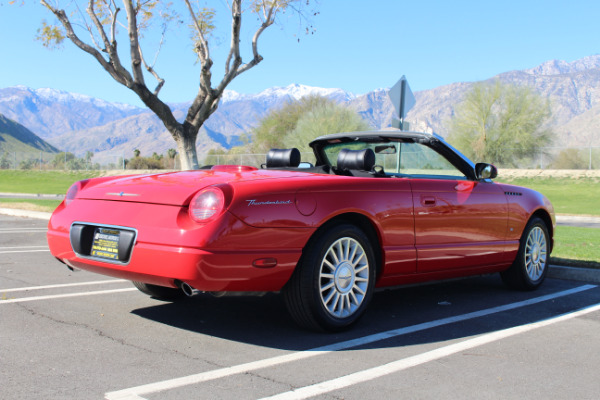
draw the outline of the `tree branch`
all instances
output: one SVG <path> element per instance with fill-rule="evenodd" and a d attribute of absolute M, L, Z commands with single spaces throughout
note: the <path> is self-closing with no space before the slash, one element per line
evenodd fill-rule
<path fill-rule="evenodd" d="M 106 51 L 110 53 L 111 49 L 111 43 L 108 38 L 104 30 L 104 26 L 103 26 L 95 12 L 94 7 L 94 0 L 89 0 L 87 9 L 86 10 L 88 14 L 92 20 L 104 44 Z M 112 53 L 111 56 L 112 58 Z"/>
<path fill-rule="evenodd" d="M 252 46 L 253 54 L 254 58 L 249 62 L 241 66 L 236 73 L 232 78 L 232 79 L 255 66 L 263 60 L 263 58 L 258 52 L 258 41 L 260 37 L 264 30 L 273 24 L 275 16 L 279 8 L 279 1 L 272 1 L 268 10 L 265 9 L 266 4 L 263 0 L 262 8 L 265 19 L 261 25 L 257 30 L 254 35 L 252 41 Z"/>
<path fill-rule="evenodd" d="M 59 10 L 53 7 L 45 0 L 40 0 L 42 4 L 50 10 L 59 20 L 65 29 L 68 37 L 77 47 L 94 57 L 109 74 L 118 82 L 128 87 L 131 81 L 131 77 L 127 71 L 123 69 L 116 70 L 112 63 L 106 61 L 100 52 L 95 48 L 82 41 L 76 34 L 64 10 Z"/>
<path fill-rule="evenodd" d="M 240 45 L 239 47 L 240 40 L 241 18 L 241 1 L 237 0 L 232 3 L 231 12 L 232 10 L 232 21 L 231 38 L 230 51 L 227 58 L 225 65 L 225 75 L 228 75 L 232 69 L 236 71 L 239 66 L 242 62 L 240 54 Z M 233 67 L 231 67 L 231 61 L 233 57 Z"/>
<path fill-rule="evenodd" d="M 111 30 L 111 43 L 117 43 L 116 42 L 116 28 L 117 20 L 117 16 L 120 10 L 121 9 L 117 7 L 115 2 L 111 1 L 115 10 L 113 14 L 111 9 L 111 13 L 112 15 Z M 116 46 L 116 44 L 115 44 L 115 48 Z"/>
<path fill-rule="evenodd" d="M 115 34 L 114 30 L 119 10 L 117 7 L 114 13 L 111 12 L 113 18 L 111 28 L 112 41 L 109 40 L 104 30 L 104 26 L 99 19 L 94 8 L 94 0 L 89 0 L 87 12 L 94 24 L 104 43 L 105 49 L 104 49 L 109 55 L 109 61 L 117 72 L 126 78 L 127 83 L 124 83 L 125 86 L 130 87 L 132 81 L 131 76 L 127 70 L 122 65 L 117 50 L 117 44 L 114 36 Z"/>
<path fill-rule="evenodd" d="M 100 45 L 97 41 L 92 27 L 88 22 L 86 19 L 84 14 L 79 6 L 79 4 L 75 3 L 74 5 L 78 13 L 81 17 L 83 25 L 90 35 L 90 38 L 95 48 L 103 52 L 107 52 L 106 47 L 107 46 L 100 46 Z"/>
<path fill-rule="evenodd" d="M 202 88 L 207 96 L 212 89 L 211 76 L 211 68 L 213 63 L 211 59 L 208 44 L 204 36 L 202 28 L 194 11 L 189 1 L 190 0 L 184 0 L 185 2 L 199 37 L 198 55 L 199 55 L 201 62 L 200 87 Z"/>
<path fill-rule="evenodd" d="M 163 86 L 165 82 L 165 80 L 159 76 L 157 72 L 154 70 L 153 66 L 148 65 L 146 62 L 142 52 L 140 48 L 139 52 L 141 59 L 141 60 L 147 71 L 153 75 L 158 82 L 158 84 L 153 93 L 157 97 L 159 93 Z"/>
<path fill-rule="evenodd" d="M 137 20 L 136 11 L 133 6 L 132 0 L 124 0 L 125 8 L 127 14 L 129 39 L 130 45 L 130 53 L 133 76 L 136 84 L 145 86 L 145 82 L 143 74 L 142 65 L 139 42 L 138 38 L 139 34 L 137 24 Z"/>

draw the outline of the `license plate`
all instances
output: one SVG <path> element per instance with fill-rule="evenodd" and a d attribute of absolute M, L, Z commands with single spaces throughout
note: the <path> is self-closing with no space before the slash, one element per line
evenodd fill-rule
<path fill-rule="evenodd" d="M 93 241 L 90 256 L 111 260 L 119 260 L 118 249 L 119 249 L 120 231 L 115 229 L 107 228 L 96 228 Z"/>

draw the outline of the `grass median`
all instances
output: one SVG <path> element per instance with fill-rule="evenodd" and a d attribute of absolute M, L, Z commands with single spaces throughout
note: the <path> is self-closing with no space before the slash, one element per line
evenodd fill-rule
<path fill-rule="evenodd" d="M 0 192 L 11 193 L 46 194 L 65 194 L 69 187 L 75 182 L 81 180 L 99 176 L 101 172 L 95 171 L 46 171 L 24 170 L 0 170 Z"/>
<path fill-rule="evenodd" d="M 501 182 L 531 188 L 545 195 L 552 203 L 557 214 L 600 216 L 600 203 L 598 200 L 600 197 L 600 182 L 598 178 L 594 178 L 584 177 L 575 179 L 569 178 L 528 177 L 530 178 L 498 179 Z"/>
<path fill-rule="evenodd" d="M 555 245 L 550 262 L 554 265 L 558 265 L 584 267 L 600 269 L 600 229 L 564 226 L 557 226 L 555 234 Z"/>

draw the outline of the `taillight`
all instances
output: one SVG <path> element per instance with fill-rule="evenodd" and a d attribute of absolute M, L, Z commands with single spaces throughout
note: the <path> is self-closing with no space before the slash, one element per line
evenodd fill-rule
<path fill-rule="evenodd" d="M 78 181 L 73 184 L 69 189 L 65 197 L 65 205 L 69 205 L 76 197 L 79 191 L 81 190 L 83 181 Z"/>
<path fill-rule="evenodd" d="M 189 215 L 192 220 L 198 223 L 207 223 L 217 218 L 225 210 L 225 197 L 223 191 L 216 187 L 210 187 L 197 193 L 192 199 L 189 206 Z"/>

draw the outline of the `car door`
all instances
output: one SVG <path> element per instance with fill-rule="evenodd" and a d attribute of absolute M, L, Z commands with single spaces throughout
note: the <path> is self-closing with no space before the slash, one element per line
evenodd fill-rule
<path fill-rule="evenodd" d="M 507 234 L 508 207 L 503 190 L 491 181 L 471 181 L 459 170 L 438 153 L 431 148 L 417 143 L 403 143 L 402 148 L 400 172 L 410 177 L 413 201 L 415 224 L 415 245 L 417 252 L 417 271 L 421 273 L 486 266 L 506 262 L 505 245 Z"/>

